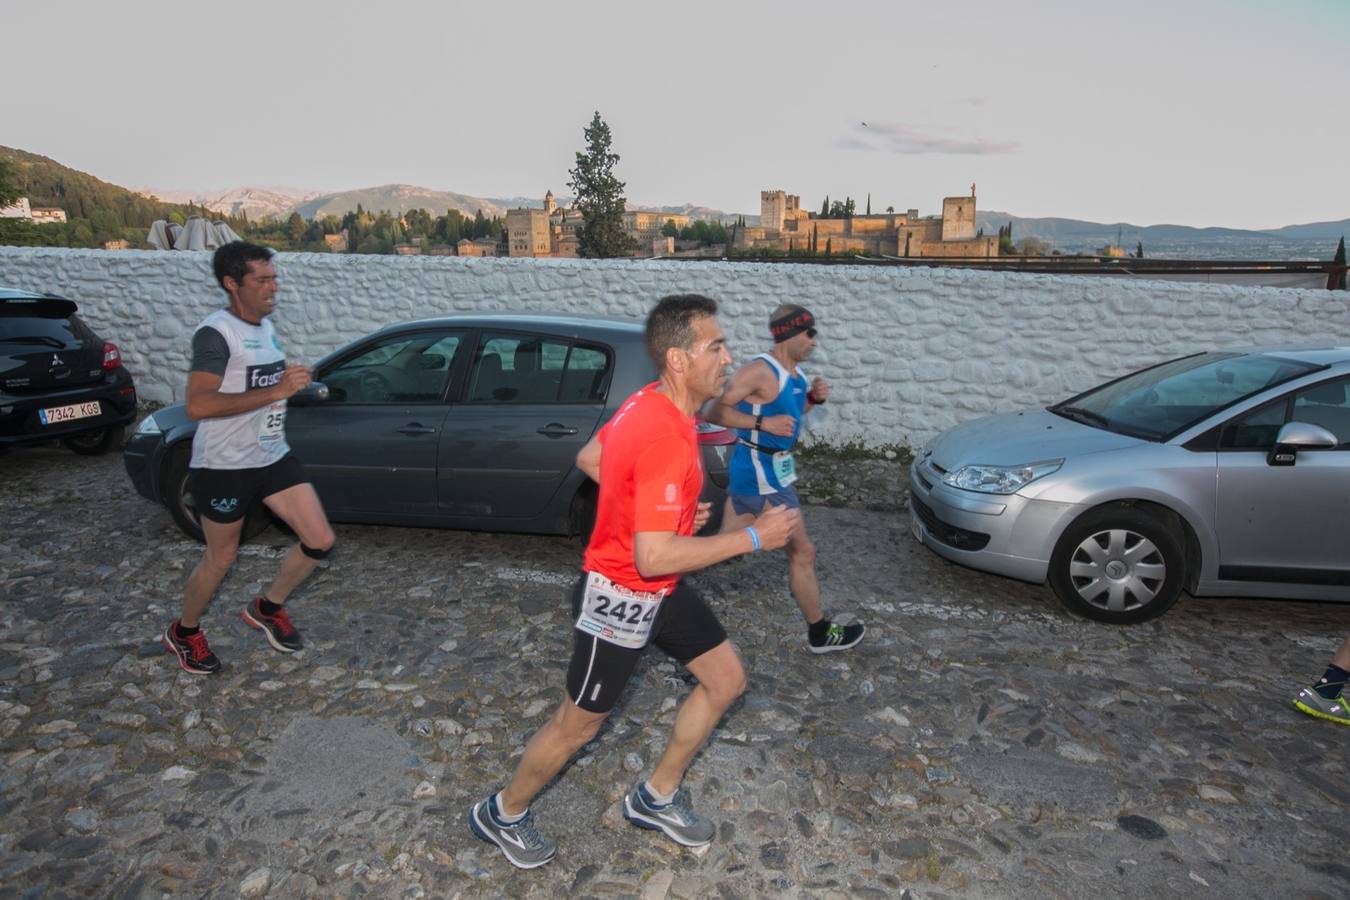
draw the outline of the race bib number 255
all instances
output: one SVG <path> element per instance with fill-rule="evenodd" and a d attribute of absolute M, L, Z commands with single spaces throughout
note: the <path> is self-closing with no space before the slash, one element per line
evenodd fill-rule
<path fill-rule="evenodd" d="M 599 573 L 589 572 L 579 614 L 575 627 L 615 645 L 639 650 L 646 645 L 663 595 L 662 591 L 655 593 L 635 591 L 614 583 Z"/>

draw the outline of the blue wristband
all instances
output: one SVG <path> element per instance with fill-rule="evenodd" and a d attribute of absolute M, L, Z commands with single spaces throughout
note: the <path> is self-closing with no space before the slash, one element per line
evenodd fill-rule
<path fill-rule="evenodd" d="M 758 552 L 761 548 L 761 541 L 756 529 L 752 526 L 747 526 L 746 529 L 751 539 L 753 547 L 751 552 Z"/>

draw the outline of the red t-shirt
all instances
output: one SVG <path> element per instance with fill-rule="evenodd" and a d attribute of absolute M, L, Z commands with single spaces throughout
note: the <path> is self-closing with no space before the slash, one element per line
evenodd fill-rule
<path fill-rule="evenodd" d="M 690 536 L 704 479 L 694 420 L 684 415 L 654 381 L 630 397 L 597 435 L 602 447 L 596 523 L 584 556 L 584 569 L 598 572 L 618 584 L 634 590 L 653 592 L 674 588 L 680 578 L 677 572 L 646 580 L 637 571 L 634 559 L 635 532 L 671 532 Z"/>

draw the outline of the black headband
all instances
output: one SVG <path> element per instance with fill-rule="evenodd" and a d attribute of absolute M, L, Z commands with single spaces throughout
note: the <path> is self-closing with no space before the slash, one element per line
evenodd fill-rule
<path fill-rule="evenodd" d="M 770 331 L 775 343 L 783 342 L 805 331 L 815 330 L 815 320 L 810 311 L 800 307 L 796 307 L 778 318 L 770 320 Z"/>

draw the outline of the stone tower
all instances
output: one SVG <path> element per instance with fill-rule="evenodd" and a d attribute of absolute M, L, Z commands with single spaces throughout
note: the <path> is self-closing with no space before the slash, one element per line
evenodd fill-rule
<path fill-rule="evenodd" d="M 544 198 L 543 207 L 546 213 L 551 215 L 557 208 L 557 204 L 554 196 L 551 190 L 548 190 Z"/>
<path fill-rule="evenodd" d="M 788 197 L 783 190 L 771 190 L 769 191 L 761 191 L 761 227 L 770 232 L 782 232 L 788 205 Z"/>
<path fill-rule="evenodd" d="M 943 199 L 943 210 L 941 232 L 941 241 L 973 240 L 976 235 L 976 204 L 973 196 L 948 197 Z"/>

